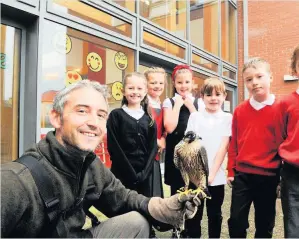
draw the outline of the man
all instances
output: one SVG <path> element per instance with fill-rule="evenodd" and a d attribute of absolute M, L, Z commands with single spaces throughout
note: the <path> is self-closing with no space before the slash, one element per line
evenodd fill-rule
<path fill-rule="evenodd" d="M 2 165 L 1 174 L 1 231 L 2 237 L 95 237 L 99 238 L 118 237 L 126 238 L 131 237 L 149 237 L 149 220 L 153 223 L 162 222 L 177 226 L 181 224 L 185 215 L 190 216 L 197 210 L 197 202 L 189 195 L 179 202 L 177 195 L 165 199 L 157 198 L 148 198 L 124 187 L 121 183 L 97 158 L 93 151 L 100 142 L 105 134 L 108 109 L 106 88 L 99 83 L 83 80 L 59 92 L 54 99 L 53 108 L 50 114 L 50 120 L 56 132 L 49 132 L 46 137 L 33 147 L 27 151 L 24 155 L 33 157 L 30 162 L 36 158 L 50 176 L 51 185 L 54 185 L 55 194 L 59 202 L 59 207 L 51 212 L 55 220 L 47 219 L 49 203 L 44 206 L 40 185 L 44 182 L 36 182 L 31 171 L 24 165 L 18 162 L 12 162 Z M 82 230 L 86 215 L 83 209 L 83 203 L 91 204 L 111 218 L 87 230 Z M 94 182 L 93 197 L 86 197 L 91 177 Z"/>

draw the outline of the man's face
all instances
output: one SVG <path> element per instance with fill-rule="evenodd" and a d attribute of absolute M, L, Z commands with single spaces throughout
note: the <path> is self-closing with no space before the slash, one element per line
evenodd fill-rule
<path fill-rule="evenodd" d="M 249 92 L 253 97 L 256 101 L 261 102 L 265 101 L 268 97 L 270 94 L 270 84 L 272 81 L 272 77 L 271 73 L 269 73 L 266 67 L 262 64 L 258 64 L 255 68 L 252 67 L 245 70 L 243 74 L 243 78 L 246 86 Z"/>
<path fill-rule="evenodd" d="M 108 112 L 107 104 L 102 94 L 94 89 L 90 88 L 82 88 L 72 91 L 67 97 L 62 116 L 53 110 L 51 113 L 51 122 L 56 129 L 56 139 L 63 145 L 70 145 L 85 151 L 94 151 L 95 149 L 101 141 L 106 132 L 107 110 Z"/>

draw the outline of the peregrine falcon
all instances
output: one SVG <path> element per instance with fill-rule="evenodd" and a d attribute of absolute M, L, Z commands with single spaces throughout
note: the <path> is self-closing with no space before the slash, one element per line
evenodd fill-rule
<path fill-rule="evenodd" d="M 174 164 L 180 171 L 185 184 L 184 188 L 182 188 L 179 192 L 183 194 L 191 192 L 199 196 L 199 198 L 211 198 L 207 187 L 208 185 L 208 180 L 209 172 L 207 155 L 206 150 L 202 144 L 201 138 L 197 136 L 195 132 L 189 130 L 184 137 L 176 146 L 174 152 Z M 198 188 L 195 190 L 188 189 L 190 181 Z"/>

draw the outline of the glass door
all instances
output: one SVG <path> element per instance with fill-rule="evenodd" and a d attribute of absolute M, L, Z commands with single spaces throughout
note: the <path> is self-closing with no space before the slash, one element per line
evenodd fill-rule
<path fill-rule="evenodd" d="M 1 24 L 1 43 L 0 56 L 1 62 L 0 75 L 1 73 L 0 82 L 0 94 L 1 98 L 0 102 L 1 116 L 1 136 L 0 140 L 1 148 L 1 163 L 8 162 L 18 158 L 19 138 L 19 92 L 20 70 L 21 30 L 7 25 Z"/>
<path fill-rule="evenodd" d="M 229 87 L 227 84 L 226 87 L 226 91 L 227 95 L 223 105 L 223 109 L 225 112 L 229 112 L 229 113 L 233 114 L 234 109 L 236 104 L 235 99 L 235 88 Z"/>

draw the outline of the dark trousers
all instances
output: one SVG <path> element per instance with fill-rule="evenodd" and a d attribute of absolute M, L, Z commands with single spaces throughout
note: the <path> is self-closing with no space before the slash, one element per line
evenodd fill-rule
<path fill-rule="evenodd" d="M 286 163 L 284 163 L 281 175 L 282 176 L 281 187 L 281 200 L 283 212 L 285 238 L 299 238 L 299 168 Z"/>
<path fill-rule="evenodd" d="M 222 212 L 221 208 L 223 203 L 224 197 L 224 185 L 217 186 L 209 186 L 208 189 L 211 195 L 211 199 L 201 200 L 201 205 L 200 205 L 196 214 L 194 218 L 185 222 L 185 226 L 187 235 L 192 238 L 201 238 L 201 222 L 203 214 L 204 206 L 204 202 L 206 201 L 207 212 L 208 220 L 208 228 L 209 238 L 220 238 L 222 222 Z M 176 189 L 174 192 L 173 188 L 171 191 L 172 195 L 176 193 Z M 195 189 L 196 187 L 192 184 L 191 188 Z"/>
<path fill-rule="evenodd" d="M 272 236 L 275 222 L 276 206 L 276 189 L 279 182 L 279 175 L 275 176 L 267 176 L 243 173 L 241 172 L 236 172 L 233 183 L 230 216 L 229 221 L 228 219 L 229 234 L 231 238 L 246 238 L 247 234 L 247 229 L 249 226 L 248 217 L 251 204 L 253 203 L 255 210 L 255 228 L 256 226 L 255 238 L 271 238 Z"/>

